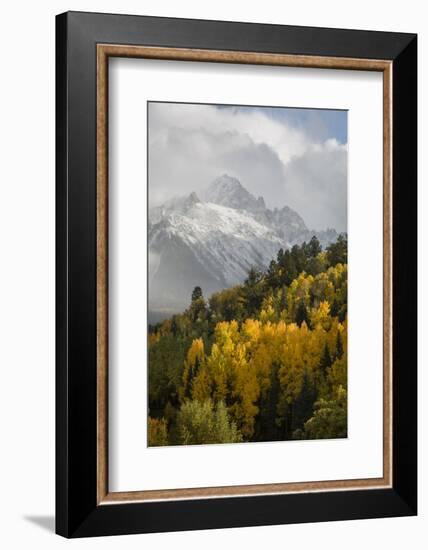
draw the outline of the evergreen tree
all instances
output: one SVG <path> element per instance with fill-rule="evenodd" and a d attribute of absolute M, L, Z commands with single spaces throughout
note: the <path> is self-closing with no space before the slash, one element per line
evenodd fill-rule
<path fill-rule="evenodd" d="M 330 266 L 334 266 L 339 263 L 343 264 L 347 264 L 347 238 L 345 234 L 340 234 L 336 242 L 329 245 L 326 250 L 327 254 L 327 258 Z"/>
<path fill-rule="evenodd" d="M 260 411 L 257 429 L 256 428 L 257 435 L 256 439 L 260 441 L 275 441 L 281 438 L 280 436 L 276 420 L 277 420 L 277 411 L 280 389 L 280 385 L 278 376 L 279 364 L 275 362 L 271 365 L 270 372 L 270 385 L 265 395 L 260 398 L 258 407 Z"/>
<path fill-rule="evenodd" d="M 308 253 L 310 257 L 315 258 L 322 250 L 322 248 L 316 236 L 314 235 L 311 239 L 308 245 Z"/>
<path fill-rule="evenodd" d="M 298 305 L 296 310 L 295 317 L 295 321 L 299 327 L 301 326 L 304 321 L 308 327 L 309 325 L 309 318 L 306 306 L 303 300 L 301 300 Z"/>
<path fill-rule="evenodd" d="M 325 343 L 322 356 L 321 355 L 320 364 L 320 368 L 323 374 L 326 375 L 327 371 L 327 369 L 331 367 L 332 363 L 332 361 L 331 357 L 327 343 Z"/>
<path fill-rule="evenodd" d="M 187 354 L 187 357 L 184 363 L 183 378 L 183 389 L 184 397 L 188 398 L 192 396 L 193 382 L 199 371 L 201 364 L 204 360 L 204 346 L 202 338 L 194 339 Z"/>
<path fill-rule="evenodd" d="M 292 420 L 291 427 L 293 433 L 297 430 L 302 430 L 306 421 L 312 416 L 314 408 L 314 404 L 316 397 L 316 392 L 309 375 L 307 369 L 304 370 L 301 389 L 297 397 L 294 402 L 292 410 Z"/>
<path fill-rule="evenodd" d="M 248 273 L 247 279 L 245 281 L 245 285 L 249 287 L 253 287 L 259 283 L 261 279 L 261 273 L 256 268 L 252 267 L 251 267 Z"/>
<path fill-rule="evenodd" d="M 200 365 L 200 361 L 198 357 L 195 357 L 194 363 L 190 365 L 186 372 L 187 378 L 184 384 L 185 396 L 185 397 L 189 398 L 191 397 L 192 389 L 192 383 L 197 374 L 199 370 Z"/>
<path fill-rule="evenodd" d="M 202 290 L 200 286 L 196 286 L 192 292 L 191 299 L 192 303 L 195 302 L 200 299 L 203 299 L 203 295 Z"/>
<path fill-rule="evenodd" d="M 338 318 L 339 322 L 343 323 L 345 321 L 347 313 L 347 303 L 344 303 L 340 309 L 339 311 Z"/>
<path fill-rule="evenodd" d="M 337 317 L 339 314 L 340 309 L 339 304 L 336 298 L 337 297 L 335 297 L 331 305 L 330 312 L 331 317 Z"/>
<path fill-rule="evenodd" d="M 336 342 L 335 358 L 340 359 L 342 356 L 344 351 L 343 346 L 341 335 L 339 330 L 337 333 Z"/>
<path fill-rule="evenodd" d="M 287 295 L 287 287 L 284 285 L 281 290 L 280 293 L 281 291 L 280 304 L 279 302 L 281 312 L 286 311 L 288 306 Z"/>
<path fill-rule="evenodd" d="M 200 316 L 205 317 L 206 311 L 206 304 L 203 295 L 201 287 L 196 286 L 193 291 L 191 297 L 191 301 L 190 310 L 192 321 L 195 322 Z"/>
<path fill-rule="evenodd" d="M 278 277 L 277 278 L 278 272 L 277 263 L 273 260 L 271 260 L 266 276 L 267 283 L 270 288 L 276 288 L 278 285 L 277 281 Z"/>
<path fill-rule="evenodd" d="M 306 270 L 307 259 L 306 252 L 306 248 L 307 246 L 305 242 L 299 247 L 298 245 L 294 245 L 291 250 L 291 256 L 294 262 L 294 265 L 297 272 L 294 278 L 301 272 Z"/>
<path fill-rule="evenodd" d="M 295 262 L 289 250 L 288 250 L 283 253 L 280 263 L 280 267 L 282 268 L 282 275 L 281 277 L 282 283 L 288 286 L 297 277 L 298 273 Z"/>
<path fill-rule="evenodd" d="M 322 272 L 324 268 L 322 261 L 320 260 L 318 256 L 314 257 L 310 257 L 307 263 L 306 268 L 307 273 L 311 275 L 315 276 Z"/>
<path fill-rule="evenodd" d="M 171 332 L 173 336 L 176 336 L 178 332 L 177 316 L 176 318 L 175 314 L 172 318 L 171 323 Z"/>
<path fill-rule="evenodd" d="M 249 316 L 256 314 L 259 310 L 261 306 L 263 300 L 264 294 L 264 290 L 263 286 L 262 275 L 259 271 L 254 268 L 251 268 L 245 281 L 243 289 L 243 294 L 246 304 L 246 308 Z"/>

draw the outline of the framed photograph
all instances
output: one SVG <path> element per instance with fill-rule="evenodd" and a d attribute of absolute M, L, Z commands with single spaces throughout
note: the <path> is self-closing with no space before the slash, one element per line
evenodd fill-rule
<path fill-rule="evenodd" d="M 416 248 L 417 37 L 409 34 L 70 12 L 56 16 L 57 220 L 56 522 L 58 535 L 75 537 L 415 515 L 417 511 Z"/>

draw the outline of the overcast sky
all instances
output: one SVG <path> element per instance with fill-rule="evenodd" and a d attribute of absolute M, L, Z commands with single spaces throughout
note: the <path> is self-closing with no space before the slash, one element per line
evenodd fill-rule
<path fill-rule="evenodd" d="M 263 196 L 268 207 L 272 208 L 287 205 L 296 210 L 303 218 L 309 228 L 318 230 L 331 227 L 339 231 L 347 231 L 347 113 L 342 111 L 269 107 L 244 107 L 150 102 L 149 107 L 149 196 L 150 206 L 157 205 L 174 196 L 184 195 L 207 187 L 212 180 L 225 173 L 238 178 L 243 186 L 256 196 Z"/>

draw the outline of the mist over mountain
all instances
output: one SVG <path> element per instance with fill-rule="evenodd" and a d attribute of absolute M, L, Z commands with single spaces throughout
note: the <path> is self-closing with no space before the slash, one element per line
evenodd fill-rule
<path fill-rule="evenodd" d="M 206 297 L 217 291 L 243 282 L 252 266 L 261 269 L 267 267 L 280 248 L 286 249 L 309 240 L 315 234 L 323 247 L 337 240 L 338 233 L 333 229 L 318 231 L 309 230 L 301 216 L 289 207 L 267 209 L 263 197 L 257 198 L 247 191 L 239 180 L 224 174 L 216 179 L 204 190 L 198 194 L 193 192 L 186 196 L 170 199 L 160 206 L 150 208 L 148 237 L 149 253 L 149 322 L 154 323 L 173 314 L 184 310 L 189 305 L 191 292 L 195 286 L 201 286 Z"/>

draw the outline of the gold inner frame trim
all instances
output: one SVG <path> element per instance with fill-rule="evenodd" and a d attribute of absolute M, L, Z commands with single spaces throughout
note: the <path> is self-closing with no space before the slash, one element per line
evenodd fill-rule
<path fill-rule="evenodd" d="M 228 497 L 304 492 L 384 488 L 392 486 L 392 65 L 391 61 L 281 54 L 177 48 L 97 44 L 97 257 L 97 503 L 104 506 L 110 503 Z M 351 70 L 376 71 L 383 73 L 383 477 L 377 478 L 247 485 L 235 486 L 117 492 L 109 492 L 108 483 L 108 61 L 109 57 L 123 57 L 155 59 L 263 65 Z"/>

